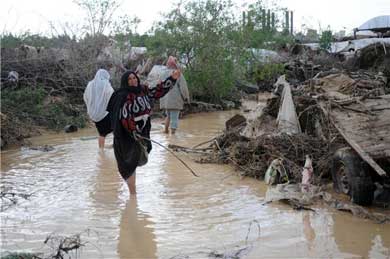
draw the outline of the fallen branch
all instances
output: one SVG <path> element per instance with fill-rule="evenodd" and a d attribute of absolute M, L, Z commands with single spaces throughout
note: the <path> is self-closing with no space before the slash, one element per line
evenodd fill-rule
<path fill-rule="evenodd" d="M 309 207 L 304 206 L 301 202 L 295 199 L 285 198 L 287 199 L 279 199 L 278 201 L 283 203 L 286 204 L 290 205 L 294 210 L 306 210 L 316 212 L 315 210 Z"/>
<path fill-rule="evenodd" d="M 349 107 L 342 105 L 339 104 L 333 101 L 331 101 L 331 105 L 340 109 L 343 109 L 353 111 L 359 113 L 363 113 L 369 115 L 376 115 L 371 112 L 372 111 L 366 110 L 361 110 Z"/>
<path fill-rule="evenodd" d="M 212 148 L 211 147 L 198 149 L 190 148 L 185 147 L 177 145 L 169 144 L 168 147 L 169 148 L 175 151 L 181 151 L 189 153 L 197 153 L 204 154 L 208 154 L 210 153 L 206 151 L 208 150 L 212 150 Z"/>
<path fill-rule="evenodd" d="M 64 259 L 65 254 L 66 254 L 71 258 L 69 254 L 69 252 L 74 250 L 76 251 L 82 247 L 86 244 L 81 242 L 81 237 L 80 233 L 69 237 L 57 236 L 50 235 L 45 239 L 44 244 L 48 246 L 53 250 L 53 254 L 49 256 L 51 257 L 49 258 L 58 259 Z"/>
<path fill-rule="evenodd" d="M 217 138 L 215 137 L 211 139 L 204 142 L 198 144 L 194 146 L 193 145 L 193 149 L 194 149 L 208 143 L 212 142 Z"/>
<path fill-rule="evenodd" d="M 229 160 L 238 167 L 245 172 L 246 170 L 246 169 L 239 165 L 236 161 L 231 158 L 232 157 L 227 156 L 226 158 Z M 217 140 L 215 139 L 214 141 L 216 145 L 220 152 L 224 153 L 220 146 L 219 145 Z"/>

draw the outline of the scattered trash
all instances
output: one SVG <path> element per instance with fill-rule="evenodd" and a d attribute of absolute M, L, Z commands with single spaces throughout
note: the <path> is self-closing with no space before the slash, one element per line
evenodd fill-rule
<path fill-rule="evenodd" d="M 248 94 L 258 93 L 257 92 L 259 91 L 259 87 L 257 85 L 244 81 L 240 80 L 236 80 L 235 85 L 237 88 L 243 91 Z"/>
<path fill-rule="evenodd" d="M 284 183 L 288 181 L 288 177 L 285 168 L 284 168 L 282 159 L 279 158 L 272 161 L 265 174 L 264 179 L 265 183 L 269 185 L 273 185 L 281 183 Z"/>
<path fill-rule="evenodd" d="M 246 124 L 246 118 L 243 116 L 239 114 L 237 114 L 233 116 L 233 117 L 226 121 L 225 125 L 226 129 L 227 130 L 231 130 L 237 127 L 241 127 L 240 126 L 244 127 Z"/>
<path fill-rule="evenodd" d="M 15 71 L 10 71 L 8 74 L 7 80 L 10 82 L 18 82 L 19 78 L 19 73 Z"/>
<path fill-rule="evenodd" d="M 54 149 L 54 147 L 49 145 L 44 145 L 42 146 L 38 146 L 30 147 L 31 150 L 36 150 L 40 151 L 45 152 L 53 151 Z"/>
<path fill-rule="evenodd" d="M 78 130 L 77 126 L 73 125 L 66 125 L 64 128 L 65 133 L 69 133 L 76 132 Z"/>

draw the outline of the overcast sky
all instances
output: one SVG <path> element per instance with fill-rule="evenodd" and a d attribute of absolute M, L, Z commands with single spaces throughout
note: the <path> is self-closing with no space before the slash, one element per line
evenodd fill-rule
<path fill-rule="evenodd" d="M 294 12 L 294 30 L 299 31 L 304 23 L 308 27 L 316 29 L 320 28 L 325 29 L 329 26 L 334 31 L 342 30 L 344 28 L 348 31 L 359 26 L 370 18 L 381 15 L 390 15 L 390 0 L 273 0 L 281 7 L 285 7 Z M 11 31 L 17 33 L 29 30 L 34 33 L 45 33 L 50 32 L 50 21 L 59 29 L 67 22 L 71 25 L 67 28 L 78 28 L 82 22 L 81 18 L 85 15 L 72 0 L 63 0 L 59 1 L 49 0 L 1 0 L 0 7 L 0 32 L 7 32 Z M 177 2 L 173 0 L 123 0 L 122 7 L 117 13 L 126 14 L 132 16 L 136 15 L 142 20 L 138 28 L 138 32 L 142 33 L 151 28 L 153 22 L 161 18 L 160 13 L 168 11 L 172 8 L 172 3 Z M 233 0 L 241 8 L 254 1 Z"/>

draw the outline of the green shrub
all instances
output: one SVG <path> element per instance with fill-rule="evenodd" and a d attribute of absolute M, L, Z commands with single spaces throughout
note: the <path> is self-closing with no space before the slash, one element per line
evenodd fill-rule
<path fill-rule="evenodd" d="M 85 114 L 83 115 L 77 110 L 72 108 L 70 104 L 68 104 L 61 102 L 51 103 L 47 105 L 45 109 L 41 114 L 45 121 L 40 123 L 50 128 L 50 129 L 61 130 L 65 125 L 72 124 L 80 128 L 85 127 L 87 118 Z"/>
<path fill-rule="evenodd" d="M 49 97 L 47 93 L 42 87 L 37 87 L 36 89 L 32 88 L 27 88 L 15 90 L 11 90 L 3 91 L 1 96 L 2 112 L 6 113 L 19 118 L 22 122 L 27 119 L 31 119 L 38 125 L 47 127 L 56 130 L 61 130 L 66 124 L 73 124 L 81 128 L 85 127 L 86 119 L 86 115 L 82 113 L 65 99 L 61 101 L 44 103 L 45 99 Z"/>
<path fill-rule="evenodd" d="M 37 254 L 27 253 L 22 253 L 12 252 L 14 253 L 10 253 L 4 256 L 1 256 L 1 259 L 34 259 L 41 258 L 36 255 Z"/>
<path fill-rule="evenodd" d="M 35 88 L 37 89 L 31 88 L 27 88 L 16 90 L 12 90 L 2 91 L 1 99 L 1 103 L 4 108 L 8 108 L 12 110 L 18 110 L 18 111 L 30 114 L 39 114 L 43 107 L 43 102 L 47 94 L 45 90 L 41 87 Z"/>
<path fill-rule="evenodd" d="M 254 72 L 253 79 L 251 80 L 258 82 L 263 81 L 267 81 L 272 80 L 277 77 L 283 74 L 284 72 L 284 65 L 282 64 L 275 63 L 271 63 L 269 64 L 259 65 Z"/>
<path fill-rule="evenodd" d="M 332 35 L 332 31 L 330 30 L 326 30 L 322 32 L 320 39 L 320 48 L 324 50 L 329 50 L 331 49 Z"/>
<path fill-rule="evenodd" d="M 220 63 L 214 59 L 210 59 L 210 62 L 203 62 L 195 65 L 186 71 L 185 75 L 189 82 L 192 82 L 189 85 L 190 92 L 195 99 L 202 100 L 208 102 L 217 102 L 226 97 L 231 91 L 233 87 L 234 77 L 233 61 L 226 59 Z"/>

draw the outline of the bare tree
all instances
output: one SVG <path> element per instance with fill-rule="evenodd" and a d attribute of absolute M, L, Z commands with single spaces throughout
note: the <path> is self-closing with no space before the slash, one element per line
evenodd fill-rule
<path fill-rule="evenodd" d="M 87 18 L 88 22 L 87 29 L 88 33 L 93 36 L 100 35 L 110 28 L 112 21 L 112 17 L 116 10 L 120 7 L 121 3 L 115 0 L 74 0 L 74 2 L 87 13 Z"/>

